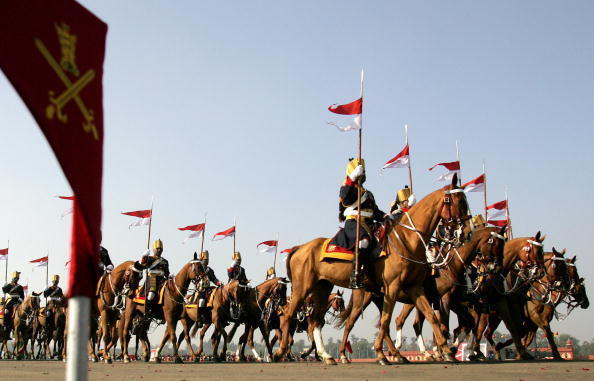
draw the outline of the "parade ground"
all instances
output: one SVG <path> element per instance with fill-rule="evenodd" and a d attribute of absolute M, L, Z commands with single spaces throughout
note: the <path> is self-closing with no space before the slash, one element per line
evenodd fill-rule
<path fill-rule="evenodd" d="M 89 379 L 94 381 L 169 380 L 183 381 L 202 380 L 212 381 L 217 380 L 325 380 L 364 380 L 414 380 L 418 381 L 431 380 L 501 380 L 528 381 L 567 380 L 594 380 L 594 361 L 532 362 L 515 362 L 499 362 L 454 364 L 442 363 L 395 365 L 384 367 L 370 363 L 360 363 L 348 365 L 326 366 L 319 363 L 277 363 L 273 364 L 247 363 L 156 364 L 139 362 L 127 364 L 119 363 L 111 364 L 89 363 L 88 373 Z M 0 381 L 25 381 L 36 380 L 51 381 L 64 379 L 65 364 L 60 362 L 46 361 L 0 361 Z"/>

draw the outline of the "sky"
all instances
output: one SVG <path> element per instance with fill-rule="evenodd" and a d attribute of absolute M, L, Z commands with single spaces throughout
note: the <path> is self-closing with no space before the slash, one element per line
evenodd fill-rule
<path fill-rule="evenodd" d="M 367 187 L 373 191 L 380 207 L 387 211 L 398 189 L 408 182 L 406 169 L 392 169 L 379 176 L 379 168 L 404 147 L 404 125 L 408 123 L 415 194 L 420 198 L 443 185 L 434 181 L 438 174 L 426 170 L 435 163 L 456 160 L 455 140 L 459 142 L 463 181 L 479 176 L 485 161 L 489 203 L 502 200 L 507 189 L 515 237 L 532 236 L 540 230 L 547 235 L 545 250 L 565 248 L 579 259 L 577 265 L 590 291 L 594 286 L 591 190 L 594 186 L 593 124 L 594 52 L 592 45 L 594 4 L 589 1 L 420 1 L 324 1 L 200 1 L 125 1 L 80 1 L 109 25 L 104 73 L 104 102 L 105 128 L 103 204 L 103 242 L 115 263 L 140 257 L 146 247 L 147 228 L 127 228 L 134 219 L 119 212 L 149 208 L 154 199 L 152 239 L 161 238 L 174 273 L 199 249 L 199 239 L 181 244 L 187 234 L 175 228 L 202 222 L 207 212 L 207 247 L 217 276 L 226 280 L 225 268 L 231 263 L 232 240 L 209 241 L 213 234 L 237 223 L 237 248 L 241 251 L 248 276 L 256 284 L 262 281 L 273 257 L 255 252 L 257 243 L 279 237 L 281 249 L 322 236 L 330 237 L 337 231 L 337 196 L 348 158 L 356 156 L 356 133 L 341 133 L 325 122 L 349 123 L 351 118 L 333 115 L 326 109 L 331 104 L 349 102 L 359 97 L 361 68 L 365 70 L 365 104 L 363 122 L 363 154 L 368 166 Z M 10 241 L 9 272 L 18 269 L 34 291 L 45 287 L 45 271 L 31 268 L 27 261 L 50 254 L 49 272 L 65 275 L 71 221 L 59 217 L 71 205 L 53 196 L 72 193 L 54 157 L 28 110 L 4 76 L 0 74 L 0 130 L 2 134 L 0 205 L 0 243 Z M 565 321 L 553 321 L 553 329 L 591 340 L 594 310 L 575 310 Z M 376 311 L 370 311 L 353 331 L 358 336 L 373 337 Z M 468 195 L 474 212 L 482 210 L 482 194 Z M 278 274 L 285 275 L 284 263 L 279 255 Z M 327 328 L 326 335 L 337 337 L 340 332 Z"/>

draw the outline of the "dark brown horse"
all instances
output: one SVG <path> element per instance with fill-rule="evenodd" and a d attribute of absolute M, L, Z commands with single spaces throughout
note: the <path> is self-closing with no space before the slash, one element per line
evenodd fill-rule
<path fill-rule="evenodd" d="M 439 323 L 425 294 L 423 283 L 430 270 L 426 260 L 426 245 L 441 220 L 449 224 L 461 224 L 462 220 L 468 216 L 468 207 L 464 191 L 457 186 L 457 176 L 454 176 L 452 184 L 433 192 L 413 206 L 403 218 L 401 223 L 387 229 L 386 256 L 380 258 L 371 265 L 371 275 L 383 290 L 384 298 L 379 332 L 374 346 L 379 364 L 389 364 L 383 351 L 383 343 L 389 332 L 389 324 L 396 301 L 415 304 L 423 313 L 432 326 L 438 346 L 442 349 L 447 360 L 454 361 Z M 324 305 L 334 285 L 347 288 L 349 284 L 352 266 L 351 262 L 326 262 L 320 260 L 325 238 L 318 238 L 293 249 L 287 258 L 287 273 L 292 282 L 292 295 L 281 320 L 282 338 L 280 348 L 275 354 L 276 361 L 287 353 L 290 341 L 291 323 L 295 314 L 308 294 L 312 294 L 314 307 L 313 316 L 314 322 L 313 334 L 318 354 L 329 364 L 336 364 L 335 360 L 325 350 L 320 327 L 323 323 L 325 314 Z"/>
<path fill-rule="evenodd" d="M 161 305 L 155 306 L 155 318 L 166 320 L 166 330 L 162 340 L 156 352 L 154 360 L 160 362 L 160 354 L 163 347 L 168 339 L 172 343 L 174 360 L 177 364 L 183 362 L 178 353 L 176 330 L 177 323 L 181 316 L 184 308 L 185 296 L 188 290 L 190 283 L 200 278 L 204 273 L 204 269 L 200 261 L 196 260 L 192 260 L 183 266 L 176 276 L 165 281 L 163 293 L 163 301 Z M 123 359 L 126 363 L 130 361 L 128 350 L 128 344 L 130 337 L 130 331 L 135 315 L 140 314 L 144 315 L 145 311 L 145 306 L 136 302 L 131 298 L 126 299 L 126 307 L 121 322 L 122 328 L 119 335 L 123 345 Z M 144 356 L 148 354 L 148 348 L 144 348 Z"/>

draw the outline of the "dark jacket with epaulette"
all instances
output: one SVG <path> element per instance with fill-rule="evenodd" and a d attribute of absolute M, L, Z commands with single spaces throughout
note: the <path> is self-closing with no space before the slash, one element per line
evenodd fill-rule
<path fill-rule="evenodd" d="M 233 280 L 238 280 L 240 284 L 247 285 L 248 281 L 245 270 L 242 266 L 238 265 L 236 265 L 229 268 L 228 271 L 229 283 Z"/>
<path fill-rule="evenodd" d="M 6 284 L 1 288 L 4 293 L 9 295 L 9 297 L 13 298 L 17 297 L 21 299 L 25 299 L 24 290 L 23 288 L 20 284 L 11 282 Z"/>

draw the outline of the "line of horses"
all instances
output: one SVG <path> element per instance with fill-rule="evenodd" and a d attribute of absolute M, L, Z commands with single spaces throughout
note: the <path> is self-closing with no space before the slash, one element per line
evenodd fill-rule
<path fill-rule="evenodd" d="M 186 342 L 194 362 L 203 355 L 203 344 L 206 331 L 212 326 L 213 360 L 224 361 L 227 356 L 227 346 L 240 326 L 244 326 L 236 355 L 239 361 L 246 360 L 245 350 L 248 345 L 257 360 L 262 361 L 254 346 L 253 339 L 256 329 L 262 334 L 270 361 L 294 359 L 291 349 L 295 332 L 306 331 L 312 345 L 306 356 L 313 351 L 327 364 L 337 364 L 325 348 L 321 330 L 330 311 L 336 318 L 336 326 L 345 329 L 340 347 L 340 361 L 348 364 L 347 346 L 349 334 L 364 310 L 373 302 L 381 314 L 374 346 L 378 364 L 388 365 L 385 348 L 393 361 L 408 362 L 399 352 L 402 345 L 402 327 L 413 309 L 417 310 L 414 326 L 419 347 L 427 360 L 456 361 L 453 354 L 464 334 L 470 341 L 471 359 L 485 360 L 479 345 L 484 336 L 493 346 L 499 359 L 501 348 L 514 343 L 518 359 L 532 359 L 527 349 L 539 327 L 545 331 L 555 359 L 561 359 L 549 324 L 563 303 L 569 312 L 577 307 L 589 308 L 583 277 L 579 276 L 575 258 L 565 258 L 565 251 L 544 252 L 543 237 L 539 231 L 533 237 L 507 238 L 506 227 L 473 227 L 465 194 L 453 176 L 452 183 L 429 194 L 406 212 L 398 223 L 387 219 L 381 228 L 380 240 L 385 255 L 365 260 L 365 289 L 354 289 L 346 308 L 340 291 L 332 293 L 335 286 L 348 288 L 353 264 L 349 261 L 321 259 L 325 238 L 319 238 L 292 248 L 287 258 L 287 278 L 276 277 L 253 287 L 234 281 L 211 289 L 208 306 L 197 304 L 197 293 L 192 291 L 206 273 L 201 262 L 194 257 L 162 285 L 159 301 L 150 316 L 146 316 L 144 301 L 136 296 L 144 270 L 138 262 L 126 261 L 101 277 L 90 319 L 89 358 L 94 361 L 112 362 L 117 344 L 121 345 L 121 359 L 130 362 L 129 343 L 133 335 L 142 346 L 141 358 L 145 361 L 151 360 L 151 347 L 148 333 L 155 322 L 165 324 L 166 329 L 152 360 L 159 362 L 163 346 L 170 341 L 175 362 L 183 362 L 177 351 L 182 341 Z M 14 330 L 14 355 L 30 356 L 27 350 L 27 340 L 40 342 L 38 356 L 64 358 L 66 354 L 67 310 L 65 304 L 52 314 L 54 321 L 48 324 L 39 306 L 39 295 L 32 294 L 17 308 Z M 512 336 L 508 342 L 494 343 L 493 333 L 502 321 Z M 425 320 L 431 324 L 435 346 L 429 351 L 422 336 L 422 327 Z M 390 336 L 390 324 L 396 301 L 405 305 L 397 318 L 395 340 Z M 8 334 L 0 327 L 1 350 L 7 351 Z M 452 310 L 458 317 L 458 326 L 450 331 L 449 323 Z M 437 253 L 438 263 L 427 262 L 427 250 Z M 199 331 L 199 344 L 196 351 L 191 340 Z M 180 334 L 175 333 L 179 322 L 183 328 Z M 273 346 L 278 342 L 280 347 L 274 352 Z M 48 350 L 53 340 L 54 351 Z"/>

